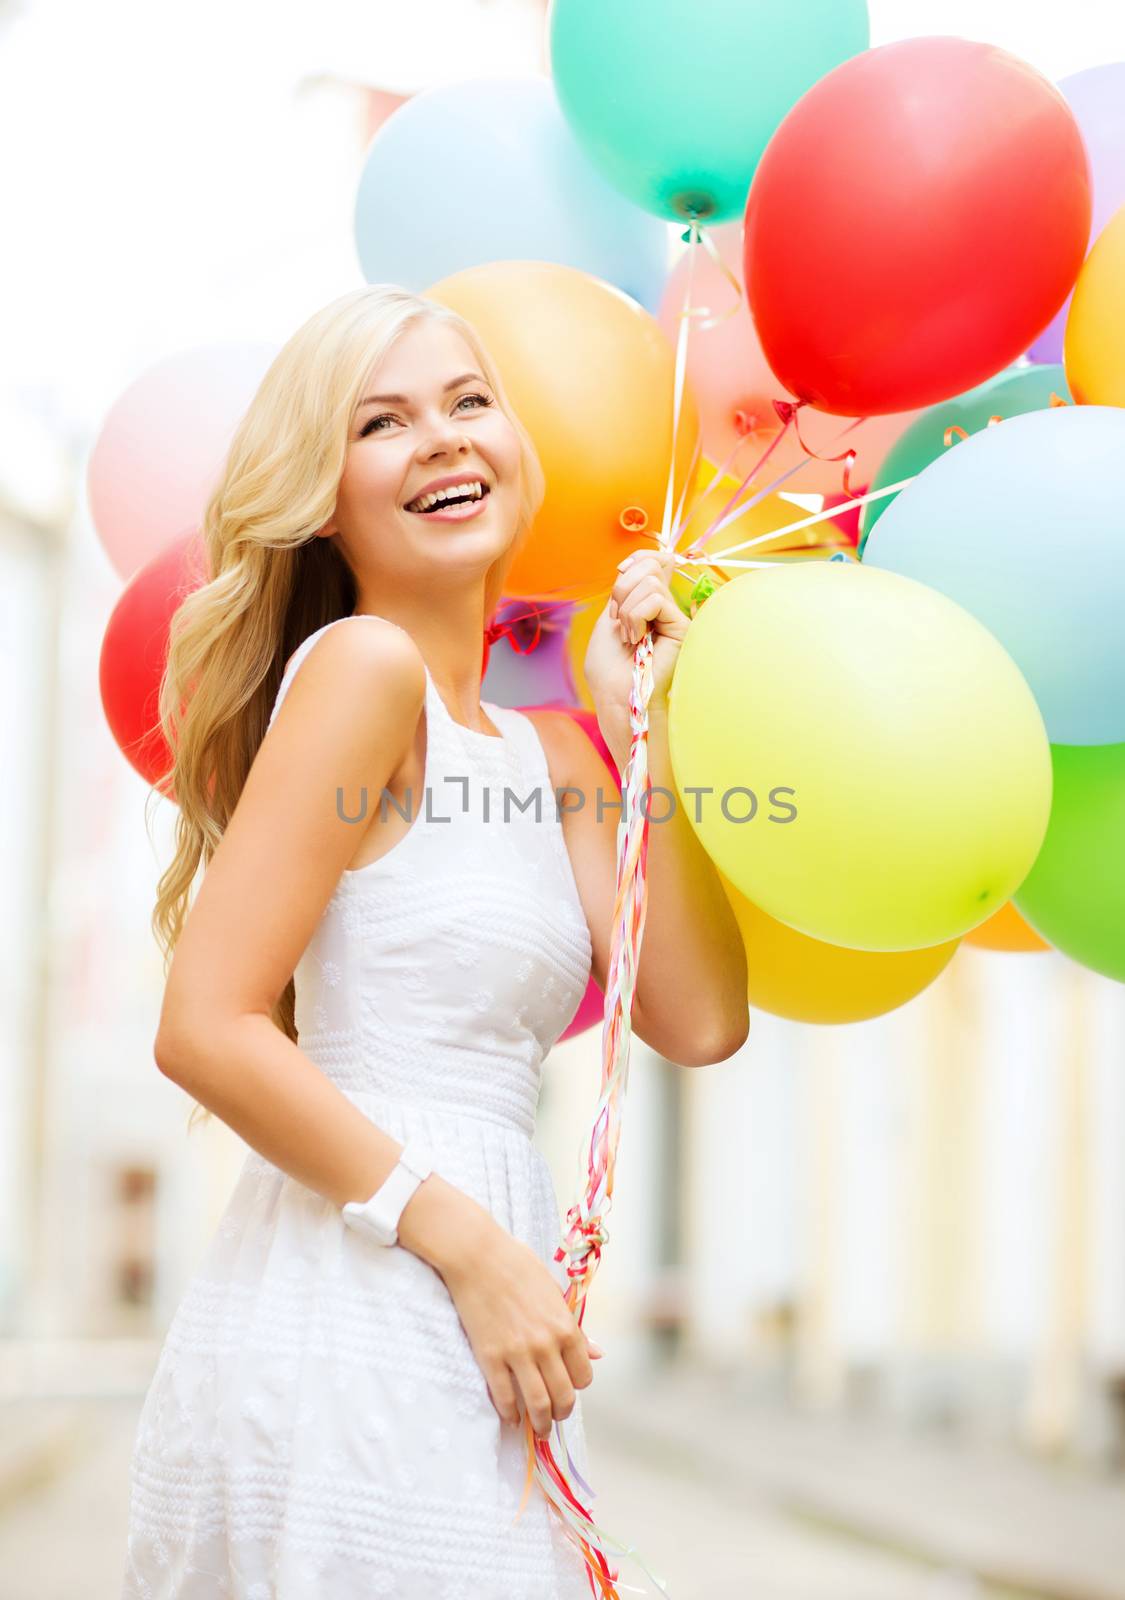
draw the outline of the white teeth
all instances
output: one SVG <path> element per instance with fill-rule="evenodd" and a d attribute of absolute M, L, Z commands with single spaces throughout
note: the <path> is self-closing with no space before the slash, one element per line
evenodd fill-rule
<path fill-rule="evenodd" d="M 479 500 L 485 492 L 483 483 L 477 480 L 468 483 L 454 486 L 421 496 L 409 503 L 407 509 L 419 511 L 423 511 L 450 498 L 469 496 Z"/>

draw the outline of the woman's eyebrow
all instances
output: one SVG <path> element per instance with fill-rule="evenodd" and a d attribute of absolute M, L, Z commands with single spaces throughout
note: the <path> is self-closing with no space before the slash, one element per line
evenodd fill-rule
<path fill-rule="evenodd" d="M 357 409 L 367 405 L 382 403 L 403 404 L 409 404 L 409 397 L 399 394 L 383 394 L 366 397 L 360 401 Z M 469 381 L 486 382 L 481 376 L 473 372 L 469 372 L 456 377 L 445 384 L 443 392 L 447 392 Z"/>

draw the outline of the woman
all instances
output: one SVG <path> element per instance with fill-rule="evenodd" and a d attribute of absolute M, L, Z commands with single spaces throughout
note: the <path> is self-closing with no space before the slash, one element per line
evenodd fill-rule
<path fill-rule="evenodd" d="M 154 922 L 170 964 L 154 1054 L 161 1070 L 252 1146 L 219 1228 L 172 1321 L 140 1419 L 132 1464 L 126 1597 L 175 1600 L 423 1597 L 427 1600 L 577 1600 L 589 1592 L 581 1555 L 537 1489 L 516 1521 L 526 1473 L 525 1413 L 541 1438 L 569 1423 L 555 1456 L 586 1471 L 579 1399 L 597 1354 L 561 1295 L 566 1273 L 551 1257 L 562 1232 L 550 1171 L 532 1141 L 542 1059 L 574 1015 L 591 971 L 605 984 L 615 883 L 616 791 L 596 803 L 606 770 L 584 734 L 564 712 L 527 714 L 479 701 L 483 628 L 544 493 L 541 467 L 475 331 L 446 307 L 378 284 L 345 295 L 312 317 L 279 353 L 238 429 L 203 528 L 213 577 L 176 611 L 161 704 L 179 813 L 176 856 L 161 880 Z M 648 923 L 632 1025 L 643 1040 L 685 1066 L 725 1059 L 747 1036 L 745 954 L 722 887 L 685 819 L 653 820 Z M 653 782 L 671 784 L 664 711 L 675 654 L 688 624 L 668 591 L 668 559 L 643 554 L 625 568 L 596 627 L 586 664 L 601 729 L 622 768 L 628 755 L 632 646 L 650 622 L 657 636 L 651 726 Z M 554 791 L 569 785 L 585 796 L 559 812 Z M 187 898 L 200 865 L 207 866 L 187 919 Z"/>

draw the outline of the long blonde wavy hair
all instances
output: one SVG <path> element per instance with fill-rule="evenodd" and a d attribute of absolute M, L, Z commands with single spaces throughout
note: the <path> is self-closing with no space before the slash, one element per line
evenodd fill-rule
<path fill-rule="evenodd" d="M 315 313 L 290 337 L 273 361 L 234 434 L 220 479 L 205 509 L 201 533 L 208 580 L 188 594 L 171 617 L 167 658 L 159 695 L 159 721 L 174 760 L 150 791 L 173 798 L 178 808 L 173 859 L 159 880 L 151 927 L 163 952 L 166 979 L 198 876 L 211 859 L 228 823 L 266 730 L 287 659 L 305 638 L 329 621 L 352 614 L 358 599 L 354 579 L 335 541 L 316 536 L 334 510 L 354 415 L 370 372 L 406 328 L 425 319 L 446 323 L 462 334 L 519 440 L 521 487 L 516 534 L 511 547 L 486 573 L 482 634 L 499 600 L 507 570 L 543 501 L 546 484 L 534 444 L 509 404 L 499 373 L 475 329 L 452 309 L 393 285 L 374 284 L 349 292 Z M 292 976 L 272 1012 L 273 1022 L 296 1043 Z"/>

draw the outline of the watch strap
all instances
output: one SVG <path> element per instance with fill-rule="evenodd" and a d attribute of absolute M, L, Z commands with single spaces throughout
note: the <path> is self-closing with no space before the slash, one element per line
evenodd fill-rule
<path fill-rule="evenodd" d="M 433 1159 L 430 1150 L 421 1140 L 413 1139 L 407 1141 L 395 1166 L 384 1182 L 366 1202 L 348 1202 L 342 1209 L 345 1222 L 370 1236 L 381 1245 L 390 1246 L 398 1243 L 398 1224 L 403 1210 L 421 1183 L 433 1170 Z"/>

